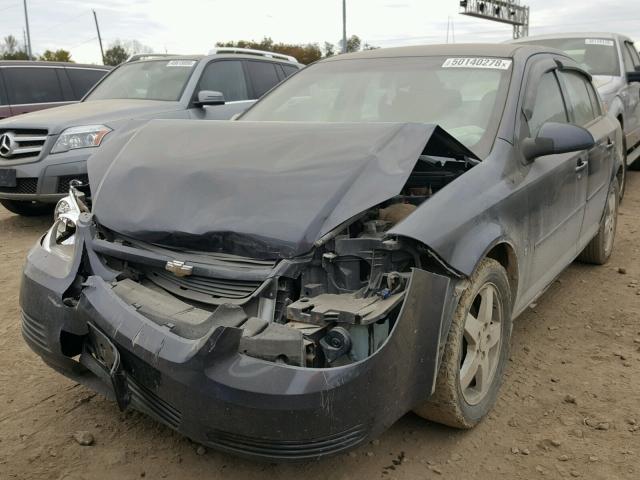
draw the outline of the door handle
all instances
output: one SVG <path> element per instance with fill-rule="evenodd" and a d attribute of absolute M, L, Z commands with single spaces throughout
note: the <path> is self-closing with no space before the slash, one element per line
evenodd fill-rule
<path fill-rule="evenodd" d="M 608 139 L 607 141 L 606 148 L 607 150 L 611 150 L 615 145 L 615 143 L 610 140 L 612 139 Z"/>
<path fill-rule="evenodd" d="M 579 172 L 586 168 L 588 164 L 588 161 L 584 160 L 583 158 L 579 158 L 575 169 L 576 172 Z"/>

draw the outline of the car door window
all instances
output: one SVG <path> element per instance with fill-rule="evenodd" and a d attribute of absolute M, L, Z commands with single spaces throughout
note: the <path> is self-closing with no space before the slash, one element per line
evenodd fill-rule
<path fill-rule="evenodd" d="M 0 73 L 0 105 L 8 105 L 8 100 L 7 100 L 5 88 L 3 78 L 3 74 L 1 70 Z"/>
<path fill-rule="evenodd" d="M 290 65 L 282 65 L 282 67 L 285 73 L 285 76 L 288 77 L 292 75 L 298 71 L 298 68 L 295 67 Z"/>
<path fill-rule="evenodd" d="M 622 52 L 624 67 L 625 72 L 631 72 L 635 70 L 634 62 L 630 52 L 629 51 L 627 44 L 625 43 L 622 47 Z"/>
<path fill-rule="evenodd" d="M 573 116 L 573 122 L 577 125 L 584 126 L 595 119 L 596 117 L 589 94 L 587 81 L 586 77 L 574 72 L 568 71 L 561 71 L 560 75 L 564 82 L 568 95 L 568 100 Z"/>
<path fill-rule="evenodd" d="M 7 85 L 8 94 L 10 103 L 14 105 L 39 103 L 58 102 L 63 100 L 61 88 L 55 68 L 21 67 L 13 67 L 4 69 L 4 74 Z"/>
<path fill-rule="evenodd" d="M 538 91 L 533 109 L 532 115 L 528 122 L 531 137 L 535 137 L 543 124 L 547 122 L 553 122 L 566 123 L 568 119 L 564 101 L 561 92 L 555 73 L 549 72 L 544 74 L 537 85 Z"/>
<path fill-rule="evenodd" d="M 222 92 L 226 102 L 248 100 L 249 96 L 243 67 L 241 61 L 233 60 L 221 60 L 211 62 L 206 66 L 201 78 L 199 86 L 199 90 L 207 90 Z"/>
<path fill-rule="evenodd" d="M 598 116 L 602 115 L 602 109 L 600 101 L 598 96 L 592 84 L 593 83 L 586 83 L 588 92 L 591 102 L 594 114 Z"/>
<path fill-rule="evenodd" d="M 248 73 L 250 77 L 253 87 L 253 93 L 255 98 L 259 98 L 276 85 L 280 80 L 278 77 L 275 64 L 270 62 L 252 61 L 248 61 L 247 64 Z"/>
<path fill-rule="evenodd" d="M 89 90 L 92 87 L 108 72 L 104 70 L 94 69 L 66 68 L 67 73 L 73 89 L 75 99 L 78 100 L 82 98 Z"/>
<path fill-rule="evenodd" d="M 638 69 L 640 66 L 640 57 L 633 44 L 628 42 L 625 42 L 625 48 L 627 51 L 629 55 L 631 64 L 633 65 L 633 69 L 628 71 L 633 71 Z"/>

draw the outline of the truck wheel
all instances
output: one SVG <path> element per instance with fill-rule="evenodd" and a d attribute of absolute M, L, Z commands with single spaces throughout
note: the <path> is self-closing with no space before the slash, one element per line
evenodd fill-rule
<path fill-rule="evenodd" d="M 619 201 L 619 189 L 617 179 L 614 179 L 610 186 L 603 216 L 600 223 L 600 227 L 596 235 L 579 255 L 578 260 L 582 262 L 603 265 L 608 261 L 612 253 L 617 224 L 617 217 Z"/>
<path fill-rule="evenodd" d="M 492 408 L 496 400 L 508 356 L 512 326 L 512 309 L 510 288 L 506 270 L 494 259 L 484 259 L 470 279 L 470 285 L 463 293 L 453 317 L 436 382 L 435 392 L 425 403 L 414 409 L 415 413 L 426 419 L 454 427 L 466 429 L 474 427 Z"/>
<path fill-rule="evenodd" d="M 13 213 L 24 216 L 38 216 L 52 213 L 54 204 L 50 204 L 32 201 L 19 201 L 2 199 L 0 202 L 6 209 Z"/>

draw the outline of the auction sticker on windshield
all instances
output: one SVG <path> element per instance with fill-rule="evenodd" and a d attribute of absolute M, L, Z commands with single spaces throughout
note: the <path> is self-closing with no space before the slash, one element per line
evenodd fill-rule
<path fill-rule="evenodd" d="M 193 60 L 171 60 L 173 61 L 169 61 L 166 65 L 168 67 L 191 67 L 197 62 Z"/>
<path fill-rule="evenodd" d="M 493 69 L 507 70 L 511 66 L 512 60 L 508 59 L 496 58 L 468 57 L 459 57 L 455 58 L 447 58 L 441 68 L 470 68 Z"/>
<path fill-rule="evenodd" d="M 613 40 L 603 39 L 585 39 L 585 44 L 588 45 L 597 45 L 613 47 L 614 46 L 614 42 Z"/>

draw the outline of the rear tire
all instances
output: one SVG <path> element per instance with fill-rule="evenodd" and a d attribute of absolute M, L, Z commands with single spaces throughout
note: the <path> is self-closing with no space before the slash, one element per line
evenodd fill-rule
<path fill-rule="evenodd" d="M 463 293 L 453 317 L 437 378 L 435 392 L 425 403 L 415 408 L 414 412 L 423 418 L 457 428 L 466 429 L 474 427 L 491 409 L 495 403 L 508 357 L 512 324 L 512 301 L 507 273 L 499 263 L 492 259 L 483 259 L 470 280 L 470 285 Z"/>
<path fill-rule="evenodd" d="M 10 200 L 2 199 L 0 203 L 5 208 L 11 212 L 22 216 L 26 216 L 30 217 L 35 216 L 40 216 L 52 213 L 54 205 L 50 204 L 33 201 L 24 201 Z"/>
<path fill-rule="evenodd" d="M 600 223 L 600 227 L 597 234 L 579 255 L 578 260 L 585 263 L 589 263 L 599 265 L 605 264 L 610 258 L 613 248 L 617 224 L 617 217 L 619 201 L 619 192 L 618 181 L 616 177 L 612 182 L 610 186 L 603 216 Z"/>

